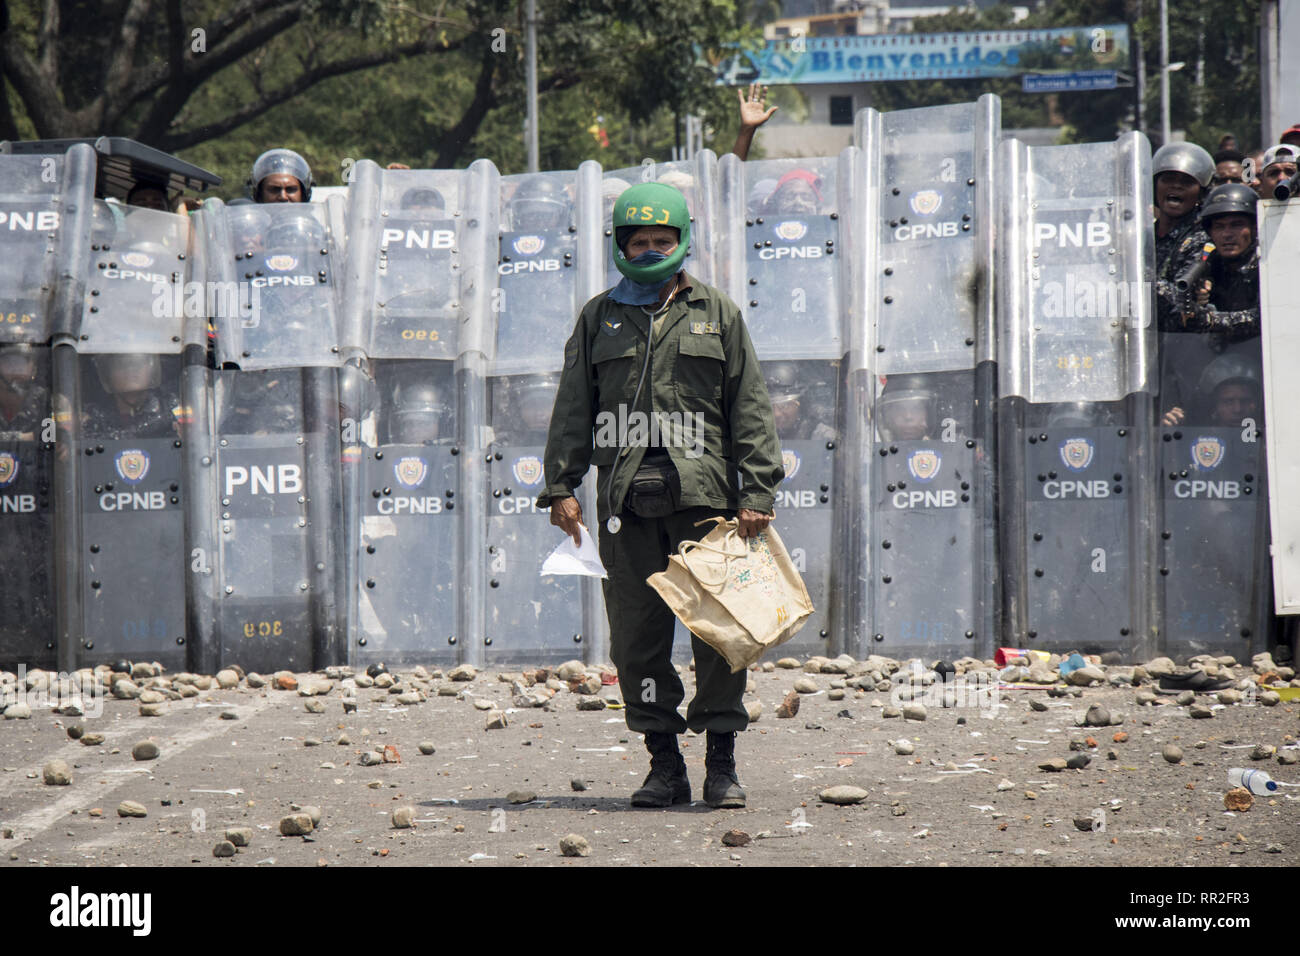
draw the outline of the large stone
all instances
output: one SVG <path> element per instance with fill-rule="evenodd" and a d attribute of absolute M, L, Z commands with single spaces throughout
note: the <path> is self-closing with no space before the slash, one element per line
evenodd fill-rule
<path fill-rule="evenodd" d="M 285 836 L 298 836 L 310 834 L 314 828 L 311 816 L 305 812 L 296 812 L 281 818 L 279 825 L 280 833 Z"/>
<path fill-rule="evenodd" d="M 396 702 L 401 705 L 408 706 L 417 705 L 422 702 L 423 698 L 419 691 L 412 690 L 396 695 Z"/>
<path fill-rule="evenodd" d="M 226 829 L 224 835 L 225 839 L 237 847 L 246 847 L 250 845 L 254 835 L 254 830 L 250 827 L 233 827 Z"/>
<path fill-rule="evenodd" d="M 1225 793 L 1223 802 L 1226 810 L 1236 812 L 1245 812 L 1251 809 L 1255 800 L 1248 789 L 1239 787 L 1230 790 Z"/>
<path fill-rule="evenodd" d="M 899 755 L 908 756 L 912 755 L 915 749 L 913 743 L 906 739 L 900 739 L 895 741 L 893 745 L 895 753 Z"/>
<path fill-rule="evenodd" d="M 928 715 L 925 706 L 922 704 L 913 702 L 904 705 L 902 709 L 902 715 L 905 720 L 925 721 Z"/>
<path fill-rule="evenodd" d="M 485 725 L 485 730 L 505 729 L 508 725 L 508 720 L 506 714 L 501 711 L 493 711 L 488 714 L 488 719 Z"/>
<path fill-rule="evenodd" d="M 1172 764 L 1178 764 L 1184 759 L 1184 751 L 1175 744 L 1169 743 L 1162 748 L 1162 757 L 1168 762 Z"/>
<path fill-rule="evenodd" d="M 135 801 L 125 800 L 120 802 L 117 808 L 117 813 L 119 817 L 126 818 L 142 818 L 147 816 L 147 808 L 142 804 Z"/>
<path fill-rule="evenodd" d="M 151 740 L 144 740 L 135 744 L 132 749 L 132 757 L 137 761 L 147 761 L 157 759 L 160 754 L 160 749 L 157 743 Z"/>
<path fill-rule="evenodd" d="M 1196 719 L 1209 719 L 1214 717 L 1213 709 L 1204 706 L 1194 705 L 1189 708 L 1189 717 Z"/>
<path fill-rule="evenodd" d="M 65 786 L 72 783 L 72 768 L 67 762 L 60 759 L 55 759 L 46 763 L 43 768 L 43 780 L 46 785 L 59 786 Z"/>
<path fill-rule="evenodd" d="M 577 703 L 577 710 L 582 711 L 598 711 L 606 709 L 606 701 L 599 697 L 583 697 Z"/>
<path fill-rule="evenodd" d="M 1175 662 L 1170 657 L 1158 657 L 1143 665 L 1144 672 L 1152 678 L 1157 678 L 1174 674 L 1177 669 Z"/>
<path fill-rule="evenodd" d="M 819 689 L 817 681 L 810 677 L 803 677 L 798 679 L 794 683 L 794 690 L 801 694 L 811 694 L 816 693 Z"/>
<path fill-rule="evenodd" d="M 749 702 L 745 705 L 749 721 L 751 723 L 757 722 L 761 717 L 763 710 L 763 703 L 757 699 Z"/>
<path fill-rule="evenodd" d="M 787 657 L 775 661 L 775 667 L 783 669 L 800 669 L 802 665 L 800 661 L 796 658 L 791 657 Z"/>
<path fill-rule="evenodd" d="M 741 847 L 749 845 L 752 841 L 752 837 L 747 833 L 738 829 L 733 829 L 726 832 L 721 839 L 722 845 L 730 847 Z"/>
<path fill-rule="evenodd" d="M 800 698 L 797 691 L 791 690 L 777 707 L 775 715 L 779 718 L 794 718 L 798 713 L 800 705 Z"/>
<path fill-rule="evenodd" d="M 213 847 L 213 856 L 219 858 L 233 857 L 236 853 L 236 848 L 234 844 L 227 840 L 221 840 Z"/>
<path fill-rule="evenodd" d="M 394 829 L 405 829 L 414 827 L 415 809 L 411 806 L 405 806 L 394 809 L 391 816 L 391 824 Z"/>
<path fill-rule="evenodd" d="M 1038 769 L 1048 772 L 1060 772 L 1067 769 L 1068 761 L 1063 758 L 1054 758 L 1038 764 Z"/>
<path fill-rule="evenodd" d="M 1067 676 L 1066 681 L 1073 686 L 1082 687 L 1090 686 L 1094 682 L 1106 682 L 1106 673 L 1098 667 L 1093 665 L 1088 665 L 1070 672 Z"/>
<path fill-rule="evenodd" d="M 562 855 L 568 857 L 588 857 L 591 851 L 588 841 L 580 835 L 571 833 L 561 839 L 559 844 Z"/>
<path fill-rule="evenodd" d="M 1098 704 L 1092 704 L 1085 715 L 1084 724 L 1091 727 L 1102 727 L 1109 726 L 1111 722 L 1111 715 L 1107 709 Z"/>
<path fill-rule="evenodd" d="M 238 673 L 231 669 L 227 668 L 217 672 L 215 679 L 218 685 L 222 689 L 232 689 L 238 686 L 239 680 Z"/>
<path fill-rule="evenodd" d="M 254 689 L 259 689 L 265 686 L 268 681 L 262 675 L 255 673 L 248 673 L 244 681 L 248 687 Z"/>
<path fill-rule="evenodd" d="M 141 692 L 137 698 L 141 704 L 158 704 L 163 703 L 169 699 L 166 694 L 156 690 L 150 689 Z"/>
<path fill-rule="evenodd" d="M 510 792 L 505 796 L 508 803 L 515 805 L 520 805 L 530 803 L 537 799 L 537 794 L 531 790 L 515 790 Z"/>
<path fill-rule="evenodd" d="M 23 719 L 30 719 L 32 715 L 31 707 L 25 703 L 20 702 L 11 704 L 4 709 L 4 720 Z"/>
<path fill-rule="evenodd" d="M 127 679 L 119 679 L 113 683 L 112 692 L 114 697 L 120 699 L 134 699 L 140 696 L 141 691 L 135 683 Z"/>
<path fill-rule="evenodd" d="M 869 797 L 868 791 L 859 787 L 848 785 L 837 785 L 823 790 L 819 795 L 819 799 L 824 802 L 836 805 L 853 805 L 861 803 Z"/>
<path fill-rule="evenodd" d="M 102 744 L 105 740 L 105 736 L 100 733 L 91 732 L 89 733 L 84 733 L 80 739 L 82 744 L 86 746 L 96 746 Z"/>
<path fill-rule="evenodd" d="M 586 666 L 581 661 L 575 660 L 571 660 L 563 663 L 555 670 L 553 676 L 562 682 L 566 682 L 586 676 Z"/>
<path fill-rule="evenodd" d="M 1219 702 L 1226 705 L 1230 705 L 1240 703 L 1242 699 L 1242 693 L 1235 689 L 1226 689 L 1217 693 L 1217 698 Z"/>
<path fill-rule="evenodd" d="M 273 676 L 272 685 L 277 690 L 296 691 L 298 687 L 298 681 L 296 677 L 292 672 L 286 671 L 279 671 Z"/>

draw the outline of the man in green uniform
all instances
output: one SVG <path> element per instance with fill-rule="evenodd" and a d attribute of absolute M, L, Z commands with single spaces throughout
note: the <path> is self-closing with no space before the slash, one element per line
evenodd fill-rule
<path fill-rule="evenodd" d="M 632 795 L 633 806 L 663 807 L 690 801 L 690 786 L 676 737 L 687 729 L 708 731 L 704 799 L 711 807 L 744 807 L 746 798 L 735 774 L 734 735 L 749 723 L 742 700 L 747 674 L 733 673 L 719 653 L 693 636 L 697 691 L 684 720 L 678 712 L 685 690 L 670 661 L 675 617 L 645 579 L 662 570 L 683 540 L 699 540 L 712 526 L 694 527 L 712 516 L 737 517 L 740 537 L 759 535 L 771 520 L 775 491 L 784 477 L 773 415 L 758 361 L 738 308 L 727 296 L 680 270 L 690 241 L 690 218 L 683 195 L 668 185 L 646 182 L 623 191 L 613 209 L 615 265 L 625 277 L 619 285 L 587 302 L 568 341 L 545 452 L 545 487 L 536 504 L 551 508 L 551 522 L 578 541 L 583 512 L 572 493 L 592 463 L 598 467 L 597 493 L 601 559 L 609 575 L 603 588 L 611 632 L 611 655 L 620 675 L 629 729 L 644 734 L 652 765 L 644 785 Z"/>

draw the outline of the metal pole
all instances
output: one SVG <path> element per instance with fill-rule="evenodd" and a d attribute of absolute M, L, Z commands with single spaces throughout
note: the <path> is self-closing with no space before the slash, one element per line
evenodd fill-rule
<path fill-rule="evenodd" d="M 527 0 L 527 104 L 528 126 L 528 170 L 535 173 L 539 171 L 539 131 L 536 44 L 536 0 Z"/>
<path fill-rule="evenodd" d="M 1140 31 L 1136 28 L 1141 21 L 1143 10 L 1143 0 L 1137 0 L 1136 15 L 1134 23 L 1134 46 L 1137 94 L 1137 129 L 1145 135 L 1147 134 L 1145 102 L 1146 71 L 1145 62 L 1145 53 Z"/>
<path fill-rule="evenodd" d="M 1160 0 L 1160 64 L 1161 128 L 1162 133 L 1161 146 L 1169 143 L 1171 139 L 1170 116 L 1169 63 L 1168 13 L 1167 0 Z"/>

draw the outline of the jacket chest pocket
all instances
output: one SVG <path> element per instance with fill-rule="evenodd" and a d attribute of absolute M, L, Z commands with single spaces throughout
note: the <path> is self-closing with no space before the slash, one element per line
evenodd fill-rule
<path fill-rule="evenodd" d="M 638 341 L 634 334 L 625 333 L 617 336 L 598 335 L 592 346 L 591 362 L 594 369 L 596 384 L 600 394 L 602 407 L 608 408 L 621 402 L 629 402 L 635 389 L 640 367 L 638 363 Z"/>
<path fill-rule="evenodd" d="M 676 386 L 680 394 L 715 400 L 721 399 L 725 365 L 725 355 L 718 335 L 686 333 L 678 339 L 678 356 L 676 366 Z"/>

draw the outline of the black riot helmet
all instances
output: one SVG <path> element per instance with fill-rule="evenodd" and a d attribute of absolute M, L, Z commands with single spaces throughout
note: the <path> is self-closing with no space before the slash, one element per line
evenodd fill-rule
<path fill-rule="evenodd" d="M 922 375 L 897 375 L 888 377 L 885 390 L 876 398 L 876 415 L 877 427 L 883 439 L 888 441 L 911 440 L 921 440 L 931 437 L 938 417 L 937 399 L 933 390 L 927 386 Z"/>
<path fill-rule="evenodd" d="M 400 444 L 419 444 L 438 440 L 444 422 L 450 410 L 448 405 L 443 401 L 439 389 L 429 380 L 402 382 L 394 389 L 391 432 L 391 441 Z"/>
<path fill-rule="evenodd" d="M 0 386 L 19 394 L 24 394 L 35 380 L 37 372 L 37 348 L 29 343 L 0 344 Z"/>
<path fill-rule="evenodd" d="M 412 187 L 403 193 L 400 200 L 400 209 L 428 213 L 434 213 L 440 216 L 445 214 L 446 202 L 439 190 L 429 187 Z"/>
<path fill-rule="evenodd" d="M 1216 216 L 1228 214 L 1239 214 L 1247 216 L 1255 222 L 1258 197 L 1254 190 L 1244 184 L 1236 183 L 1227 183 L 1214 188 L 1203 202 L 1199 218 L 1202 225 L 1208 227 L 1209 220 Z"/>
<path fill-rule="evenodd" d="M 161 359 L 158 354 L 104 354 L 95 356 L 93 362 L 99 379 L 106 392 L 113 395 L 128 395 L 148 391 L 159 387 L 161 383 Z"/>
<path fill-rule="evenodd" d="M 566 228 L 571 221 L 571 203 L 562 185 L 555 179 L 538 175 L 524 180 L 517 188 L 508 203 L 510 226 L 514 231 L 551 231 Z"/>
<path fill-rule="evenodd" d="M 548 426 L 553 408 L 559 380 L 553 376 L 543 376 L 516 386 L 517 392 L 516 404 L 524 428 L 530 431 L 545 430 Z"/>

